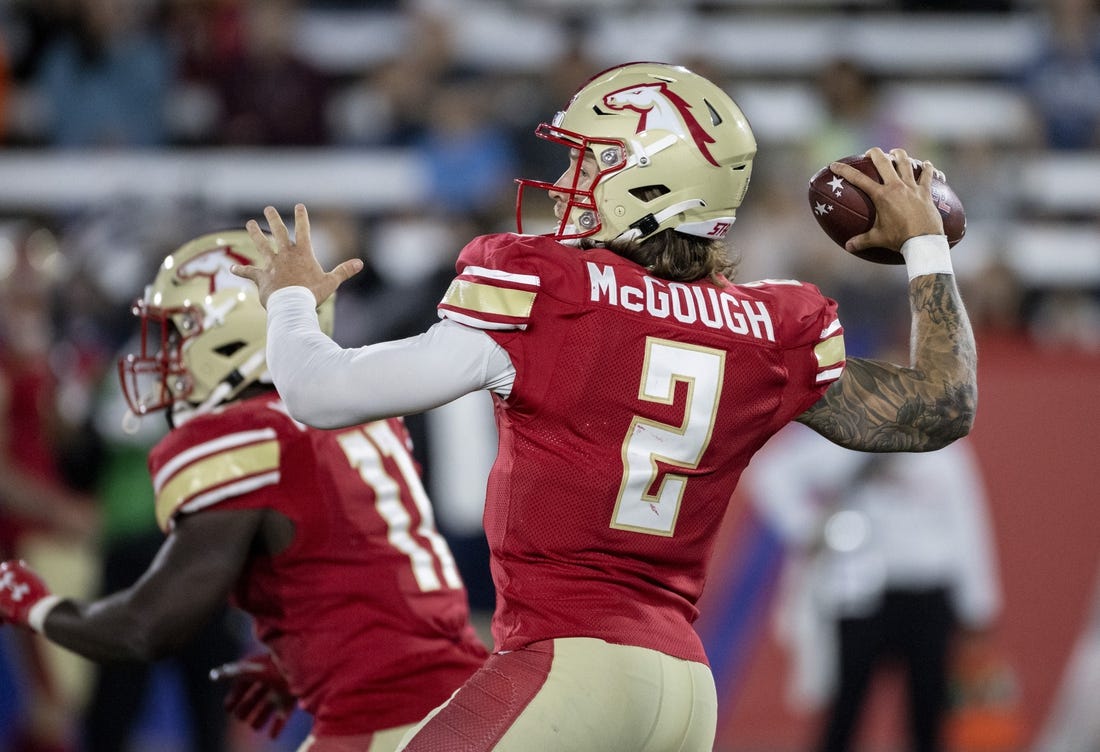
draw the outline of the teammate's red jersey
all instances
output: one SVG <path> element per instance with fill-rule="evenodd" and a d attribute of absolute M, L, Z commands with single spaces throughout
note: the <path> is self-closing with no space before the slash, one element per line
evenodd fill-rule
<path fill-rule="evenodd" d="M 253 616 L 257 637 L 268 646 L 304 709 L 313 714 L 315 736 L 355 735 L 419 721 L 481 665 L 488 654 L 469 625 L 467 595 L 448 547 L 436 529 L 429 501 L 422 487 L 403 422 L 396 418 L 330 432 L 311 428 L 292 420 L 274 394 L 233 404 L 194 419 L 171 431 L 150 455 L 159 524 L 168 530 L 177 515 L 201 513 L 206 508 L 274 508 L 295 523 L 294 543 L 275 556 L 252 556 L 237 585 L 232 601 Z"/>
<path fill-rule="evenodd" d="M 497 650 L 507 650 L 552 637 L 585 636 L 654 649 L 685 659 L 707 661 L 693 627 L 711 549 L 736 482 L 751 456 L 774 432 L 810 407 L 844 369 L 843 335 L 834 304 L 811 285 L 787 281 L 718 286 L 709 281 L 676 284 L 647 275 L 643 268 L 607 250 L 579 251 L 548 238 L 502 234 L 476 238 L 460 253 L 456 278 L 438 307 L 440 315 L 487 331 L 508 353 L 517 373 L 510 396 L 496 403 L 500 450 L 488 483 L 485 522 L 498 598 L 493 627 Z"/>

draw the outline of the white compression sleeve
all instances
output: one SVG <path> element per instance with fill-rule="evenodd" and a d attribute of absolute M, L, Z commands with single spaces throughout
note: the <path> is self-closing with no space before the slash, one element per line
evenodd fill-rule
<path fill-rule="evenodd" d="M 274 382 L 292 417 L 319 428 L 335 428 L 381 418 L 421 412 L 442 405 L 470 392 L 487 388 L 507 395 L 515 372 L 506 353 L 486 333 L 444 319 L 426 332 L 410 338 L 350 349 L 342 348 L 319 329 L 313 294 L 304 287 L 287 287 L 274 292 L 268 300 L 267 361 Z"/>

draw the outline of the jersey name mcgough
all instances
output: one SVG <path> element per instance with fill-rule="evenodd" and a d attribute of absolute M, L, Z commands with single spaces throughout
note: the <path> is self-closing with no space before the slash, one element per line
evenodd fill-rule
<path fill-rule="evenodd" d="M 716 287 L 703 287 L 661 280 L 647 275 L 643 276 L 641 286 L 619 283 L 614 266 L 602 265 L 589 261 L 585 264 L 591 285 L 590 302 L 607 304 L 660 319 L 671 317 L 683 324 L 699 323 L 713 329 L 725 329 L 735 334 L 748 335 L 775 343 L 775 334 L 770 313 L 762 301 L 742 300 L 727 292 Z"/>

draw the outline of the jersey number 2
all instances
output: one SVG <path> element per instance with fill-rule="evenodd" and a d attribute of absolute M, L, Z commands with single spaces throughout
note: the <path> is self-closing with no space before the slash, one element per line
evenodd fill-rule
<path fill-rule="evenodd" d="M 664 424 L 635 415 L 622 445 L 623 476 L 610 527 L 654 535 L 673 536 L 687 482 L 686 477 L 664 469 L 662 465 L 688 469 L 697 467 L 711 439 L 725 372 L 725 351 L 648 337 L 638 396 L 641 401 L 670 405 L 674 402 L 677 384 L 682 382 L 688 385 L 683 419 L 679 426 Z"/>

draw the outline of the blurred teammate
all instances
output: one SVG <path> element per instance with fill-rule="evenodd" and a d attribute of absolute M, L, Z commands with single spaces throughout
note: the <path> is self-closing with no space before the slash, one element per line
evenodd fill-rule
<path fill-rule="evenodd" d="M 445 698 L 483 663 L 487 653 L 469 624 L 466 594 L 448 547 L 437 531 L 401 419 L 380 420 L 328 433 L 293 421 L 270 382 L 265 361 L 264 313 L 254 287 L 229 273 L 230 264 L 254 263 L 259 257 L 247 233 L 237 231 L 198 237 L 170 255 L 134 310 L 142 322 L 142 352 L 120 361 L 120 375 L 130 407 L 139 415 L 166 408 L 172 429 L 150 454 L 158 521 L 167 536 L 154 562 L 132 587 L 90 603 L 56 597 L 23 562 L 9 561 L 0 566 L 0 618 L 41 632 L 50 640 L 96 661 L 150 660 L 172 651 L 198 630 L 228 598 L 253 617 L 256 634 L 271 653 L 218 669 L 216 677 L 234 680 L 227 702 L 236 715 L 277 735 L 296 699 L 314 718 L 312 735 L 301 748 L 320 752 L 349 749 L 392 750 L 404 731 Z M 318 309 L 326 330 L 331 330 L 332 302 Z"/>
<path fill-rule="evenodd" d="M 496 653 L 407 743 L 407 750 L 711 750 L 716 727 L 716 691 L 699 638 L 692 627 L 713 541 L 739 475 L 753 453 L 781 426 L 796 418 L 847 447 L 879 451 L 936 449 L 969 432 L 976 399 L 974 341 L 954 283 L 941 220 L 929 196 L 930 164 L 918 184 L 905 152 L 871 151 L 885 184 L 838 164 L 836 173 L 871 194 L 879 213 L 877 226 L 852 244 L 898 248 L 907 258 L 915 332 L 911 367 L 844 357 L 843 338 L 834 303 L 812 286 L 792 281 L 733 285 L 724 239 L 746 189 L 757 144 L 741 111 L 719 87 L 680 66 L 640 63 L 613 68 L 592 78 L 538 135 L 569 148 L 569 168 L 555 184 L 521 180 L 521 186 L 549 189 L 558 222 L 550 235 L 497 234 L 475 238 L 460 252 L 455 279 L 437 308 L 443 320 L 418 337 L 344 350 L 318 326 L 315 306 L 361 267 L 353 260 L 325 274 L 312 254 L 306 207 L 295 207 L 295 240 L 273 206 L 263 211 L 274 236 L 266 239 L 255 221 L 246 225 L 266 260 L 234 271 L 255 281 L 268 308 L 269 366 L 293 416 L 316 426 L 331 427 L 431 408 L 477 389 L 493 392 L 500 440 L 488 487 L 484 520 L 498 600 L 493 625 Z"/>

